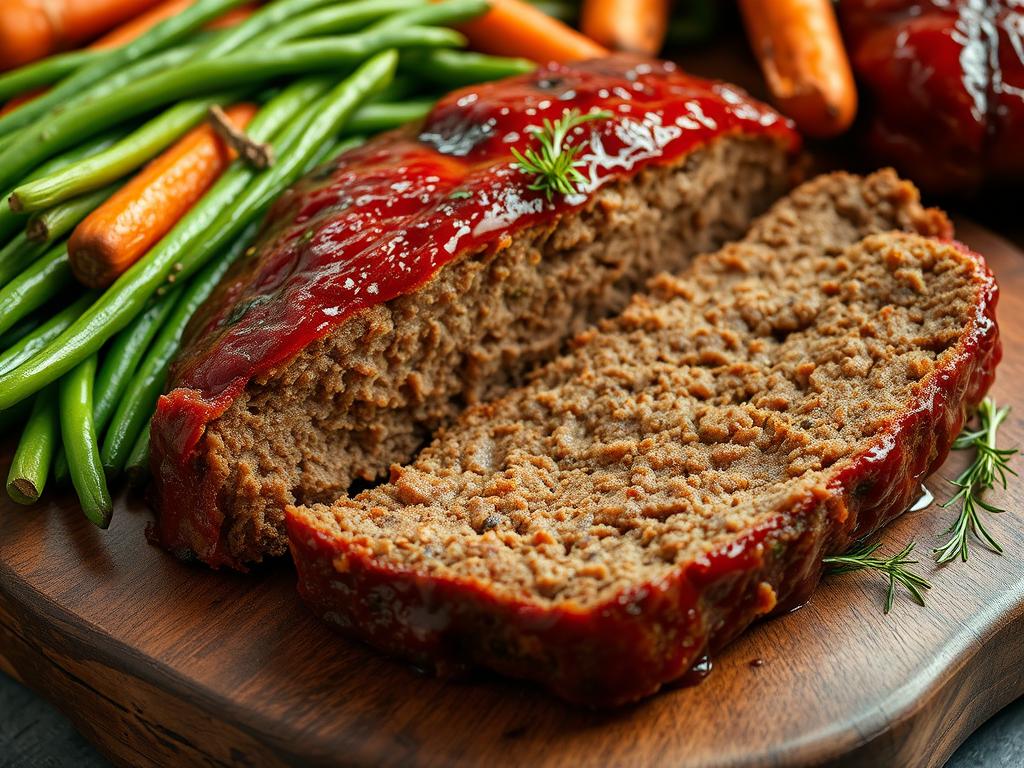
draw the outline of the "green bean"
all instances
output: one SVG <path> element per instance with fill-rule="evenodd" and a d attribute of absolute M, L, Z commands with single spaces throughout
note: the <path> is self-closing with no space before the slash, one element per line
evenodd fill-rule
<path fill-rule="evenodd" d="M 325 5 L 335 3 L 339 0 L 279 0 L 265 5 L 242 23 L 223 32 L 219 37 L 205 46 L 198 55 L 203 58 L 214 58 L 243 47 L 268 30 L 283 24 L 295 17 Z"/>
<path fill-rule="evenodd" d="M 116 407 L 152 340 L 174 307 L 179 292 L 174 292 L 163 297 L 135 319 L 133 323 L 116 336 L 104 355 L 95 380 L 93 409 L 94 427 L 97 436 L 102 435 Z M 55 457 L 53 475 L 56 482 L 63 485 L 69 475 L 66 455 L 60 449 Z"/>
<path fill-rule="evenodd" d="M 0 333 L 9 329 L 17 322 L 53 298 L 73 282 L 67 255 L 66 244 L 62 243 L 48 252 L 0 290 Z"/>
<path fill-rule="evenodd" d="M 74 303 L 62 310 L 30 333 L 0 353 L 0 374 L 8 372 L 30 358 L 66 330 L 95 300 L 98 294 L 94 290 L 81 295 Z"/>
<path fill-rule="evenodd" d="M 0 250 L 0 286 L 5 286 L 32 264 L 47 250 L 47 244 L 30 241 L 26 232 L 21 232 L 6 246 Z"/>
<path fill-rule="evenodd" d="M 49 85 L 69 75 L 84 64 L 89 63 L 105 53 L 97 50 L 82 50 L 58 54 L 0 75 L 0 101 L 5 101 L 21 95 L 34 89 Z"/>
<path fill-rule="evenodd" d="M 59 203 L 53 207 L 38 212 L 30 218 L 26 231 L 27 236 L 32 242 L 47 244 L 60 239 L 69 232 L 88 215 L 108 199 L 119 186 L 115 184 L 92 191 Z"/>
<path fill-rule="evenodd" d="M 107 528 L 111 521 L 113 506 L 100 459 L 93 419 L 93 389 L 97 360 L 95 354 L 89 356 L 59 382 L 61 432 L 72 481 L 84 513 L 88 519 L 100 528 Z"/>
<path fill-rule="evenodd" d="M 308 109 L 326 93 L 331 86 L 332 78 L 328 75 L 314 75 L 294 82 L 275 96 L 256 114 L 246 129 L 246 134 L 255 141 L 266 142 L 276 139 L 278 134 L 301 113 Z M 244 172 L 247 179 L 256 173 L 244 163 L 236 162 L 232 168 L 235 173 Z"/>
<path fill-rule="evenodd" d="M 279 25 L 271 28 L 251 41 L 246 45 L 259 46 L 265 50 L 292 40 L 330 34 L 337 34 L 356 30 L 372 22 L 395 13 L 424 5 L 424 0 L 360 0 L 362 1 L 330 6 L 292 18 Z"/>
<path fill-rule="evenodd" d="M 111 288 L 56 339 L 18 369 L 0 375 L 0 385 L 6 381 L 8 388 L 0 387 L 0 402 L 4 399 L 5 390 L 10 403 L 0 406 L 0 410 L 21 400 L 62 375 L 100 347 L 108 339 L 127 325 L 145 306 L 150 297 L 165 280 L 179 260 L 197 244 L 205 241 L 205 233 L 216 217 L 240 195 L 256 173 L 242 163 L 236 162 L 164 238 L 115 282 Z M 330 81 L 325 77 L 311 77 L 293 83 L 270 101 L 253 119 L 247 128 L 247 134 L 257 142 L 272 139 L 296 114 L 303 116 L 311 112 L 309 105 L 327 90 Z"/>
<path fill-rule="evenodd" d="M 50 160 L 39 167 L 29 176 L 28 180 L 38 179 L 72 165 L 90 156 L 107 148 L 119 138 L 119 132 L 114 132 L 79 145 Z M 13 190 L 0 197 L 0 243 L 4 242 L 15 232 L 24 225 L 26 216 L 12 210 L 6 201 Z"/>
<path fill-rule="evenodd" d="M 486 12 L 490 6 L 488 0 L 445 0 L 441 2 L 431 3 L 424 6 L 395 14 L 373 25 L 370 29 L 376 30 L 385 29 L 397 29 L 413 26 L 434 26 L 455 24 L 471 20 Z"/>
<path fill-rule="evenodd" d="M 97 433 L 103 433 L 132 378 L 155 336 L 164 325 L 174 308 L 179 292 L 175 291 L 164 296 L 136 318 L 131 324 L 115 337 L 104 356 L 96 378 L 94 406 L 94 415 Z"/>
<path fill-rule="evenodd" d="M 359 109 L 345 127 L 345 135 L 353 135 L 378 132 L 395 128 L 413 122 L 421 120 L 426 116 L 435 104 L 435 99 L 419 99 L 394 103 L 375 103 L 367 104 Z"/>
<path fill-rule="evenodd" d="M 206 266 L 184 289 L 173 303 L 173 311 L 159 327 L 159 332 L 131 379 L 121 398 L 103 442 L 101 454 L 103 464 L 110 477 L 118 474 L 123 470 L 139 434 L 152 415 L 158 398 L 166 382 L 168 369 L 179 348 L 182 336 L 189 321 L 199 307 L 208 297 L 230 266 L 246 249 L 254 233 L 251 227 L 243 237 L 239 237 L 224 258 L 216 259 Z"/>
<path fill-rule="evenodd" d="M 16 344 L 41 326 L 41 319 L 37 316 L 32 316 L 24 319 L 15 325 L 0 337 L 0 350 L 5 350 Z"/>
<path fill-rule="evenodd" d="M 464 37 L 452 30 L 428 27 L 411 27 L 360 33 L 348 36 L 296 43 L 275 50 L 235 53 L 216 60 L 195 62 L 132 84 L 101 99 L 72 106 L 53 116 L 43 125 L 19 133 L 18 137 L 0 156 L 0 188 L 12 184 L 29 168 L 63 148 L 118 122 L 174 100 L 195 94 L 197 90 L 214 91 L 260 81 L 281 75 L 351 66 L 375 53 L 389 48 L 458 46 L 464 43 Z"/>
<path fill-rule="evenodd" d="M 28 505 L 36 502 L 45 488 L 52 458 L 58 438 L 58 404 L 53 392 L 46 390 L 36 397 L 15 452 L 9 472 L 6 487 L 8 495 L 16 503 Z"/>
<path fill-rule="evenodd" d="M 528 73 L 536 69 L 537 64 L 526 59 L 498 57 L 473 52 L 438 49 L 434 51 L 409 51 L 403 54 L 401 63 L 403 71 L 415 73 L 418 77 L 431 83 L 451 89 Z"/>
<path fill-rule="evenodd" d="M 117 80 L 117 73 L 153 53 L 168 47 L 232 8 L 242 4 L 246 0 L 199 0 L 180 13 L 161 22 L 136 39 L 122 47 L 104 52 L 93 61 L 74 72 L 49 91 L 14 111 L 0 118 L 0 135 L 28 126 L 46 114 L 76 99 L 80 100 L 90 98 L 90 87 L 107 79 Z"/>
<path fill-rule="evenodd" d="M 195 59 L 202 46 L 193 42 L 163 50 L 143 58 L 124 68 L 108 76 L 75 98 L 70 98 L 67 103 L 52 111 L 56 112 L 79 103 L 97 100 L 130 84 L 161 72 L 175 68 Z"/>
<path fill-rule="evenodd" d="M 138 437 L 128 457 L 125 469 L 131 483 L 137 486 L 142 485 L 149 472 L 150 441 L 151 431 L 151 422 L 147 422 Z"/>
<path fill-rule="evenodd" d="M 213 96 L 181 102 L 150 121 L 111 147 L 71 166 L 23 184 L 15 189 L 11 196 L 11 206 L 18 210 L 31 211 L 43 210 L 120 178 L 142 165 L 179 138 L 187 131 L 204 119 L 210 106 L 233 101 L 238 93 L 226 93 Z"/>

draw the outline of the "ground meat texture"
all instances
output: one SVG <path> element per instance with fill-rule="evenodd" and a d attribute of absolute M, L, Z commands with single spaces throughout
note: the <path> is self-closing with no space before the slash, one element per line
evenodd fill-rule
<path fill-rule="evenodd" d="M 361 639 L 424 665 L 480 665 L 541 683 L 567 699 L 593 705 L 630 702 L 683 675 L 700 655 L 725 643 L 760 615 L 804 599 L 820 576 L 822 553 L 839 551 L 904 510 L 929 472 L 942 462 L 971 405 L 978 402 L 991 382 L 999 351 L 994 315 L 995 285 L 982 258 L 951 241 L 945 217 L 920 207 L 913 187 L 884 172 L 862 179 L 839 173 L 812 181 L 776 205 L 742 241 L 699 259 L 684 273 L 661 275 L 618 316 L 576 336 L 569 351 L 497 400 L 472 406 L 446 428 L 407 466 L 393 466 L 389 482 L 333 504 L 289 508 L 288 527 L 302 594 L 318 613 Z"/>
<path fill-rule="evenodd" d="M 517 235 L 503 249 L 467 255 L 415 293 L 363 311 L 332 334 L 306 348 L 285 367 L 250 383 L 220 418 L 209 424 L 195 460 L 204 467 L 200 482 L 214 489 L 218 509 L 226 518 L 222 535 L 232 563 L 255 561 L 287 552 L 282 513 L 286 504 L 330 501 L 347 491 L 353 481 L 380 478 L 392 462 L 407 462 L 435 429 L 451 420 L 465 405 L 493 396 L 519 381 L 530 368 L 553 357 L 568 338 L 596 320 L 622 309 L 646 279 L 743 233 L 753 217 L 786 190 L 791 168 L 784 149 L 774 142 L 728 137 L 696 152 L 675 168 L 651 168 L 636 179 L 602 188 L 584 211 Z"/>
<path fill-rule="evenodd" d="M 153 496 L 158 512 L 154 538 L 175 554 L 235 568 L 286 551 L 283 505 L 331 500 L 352 485 L 385 477 L 389 463 L 408 461 L 431 434 L 467 405 L 498 395 L 561 351 L 566 340 L 592 322 L 620 310 L 645 280 L 662 269 L 679 269 L 694 255 L 743 233 L 753 217 L 789 188 L 800 140 L 790 121 L 732 86 L 686 75 L 673 63 L 618 55 L 582 62 L 544 65 L 531 74 L 456 91 L 442 98 L 422 123 L 382 135 L 309 174 L 274 203 L 251 254 L 239 260 L 194 319 L 152 423 Z M 545 194 L 516 162 L 512 151 L 536 144 L 535 131 L 573 111 L 602 114 L 567 134 L 581 180 L 576 194 Z"/>

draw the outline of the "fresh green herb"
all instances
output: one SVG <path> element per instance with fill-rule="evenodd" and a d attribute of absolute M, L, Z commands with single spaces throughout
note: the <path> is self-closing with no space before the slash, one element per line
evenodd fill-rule
<path fill-rule="evenodd" d="M 874 557 L 874 553 L 881 547 L 880 543 L 869 544 L 863 543 L 856 544 L 852 549 L 841 555 L 826 557 L 823 561 L 831 574 L 842 574 L 867 569 L 875 570 L 887 575 L 889 582 L 884 612 L 888 614 L 893 607 L 897 585 L 902 585 L 918 605 L 924 606 L 924 598 L 922 590 L 930 589 L 931 584 L 921 576 L 909 570 L 906 566 L 917 564 L 917 560 L 909 559 L 916 543 L 911 542 L 898 553 L 888 558 Z"/>
<path fill-rule="evenodd" d="M 472 193 L 469 191 L 464 189 L 460 189 L 454 191 L 449 194 L 449 199 L 468 199 L 472 197 Z"/>
<path fill-rule="evenodd" d="M 994 552 L 1002 554 L 1002 548 L 985 527 L 981 518 L 981 510 L 997 514 L 1005 511 L 981 498 L 984 491 L 991 489 L 998 483 L 1005 490 L 1009 476 L 1018 474 L 1008 466 L 1009 459 L 1017 453 L 1018 449 L 999 449 L 996 444 L 997 430 L 1009 413 L 1010 407 L 998 408 L 992 398 L 984 398 L 978 409 L 979 428 L 972 431 L 965 428 L 952 446 L 957 450 L 974 448 L 976 452 L 972 463 L 951 483 L 958 488 L 957 493 L 941 506 L 948 507 L 959 501 L 962 503 L 959 516 L 945 532 L 950 536 L 947 542 L 933 551 L 936 561 L 941 565 L 959 558 L 966 563 L 968 559 L 971 535 L 983 542 Z"/>
<path fill-rule="evenodd" d="M 536 137 L 540 145 L 539 149 L 528 148 L 522 153 L 513 147 L 512 152 L 521 171 L 536 178 L 529 186 L 530 190 L 543 191 L 550 202 L 555 193 L 570 195 L 577 193 L 577 184 L 585 183 L 586 179 L 578 169 L 580 162 L 576 158 L 584 145 L 564 146 L 564 141 L 572 130 L 584 123 L 611 118 L 612 114 L 606 110 L 581 114 L 577 109 L 564 111 L 562 118 L 552 122 L 546 118 L 543 122 L 543 128 L 531 127 L 531 131 Z"/>

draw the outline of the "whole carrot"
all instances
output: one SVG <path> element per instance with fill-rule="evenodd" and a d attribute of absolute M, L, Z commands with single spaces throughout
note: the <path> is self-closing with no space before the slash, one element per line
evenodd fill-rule
<path fill-rule="evenodd" d="M 653 55 L 657 54 L 663 46 L 667 32 L 670 12 L 670 0 L 584 0 L 581 10 L 580 27 L 583 33 L 600 44 L 614 50 Z"/>
<path fill-rule="evenodd" d="M 158 0 L 45 0 L 5 0 L 0 5 L 0 70 L 12 68 L 44 57 L 63 49 L 73 47 L 102 33 L 155 5 Z"/>
<path fill-rule="evenodd" d="M 207 190 L 231 162 L 234 155 L 209 124 L 194 129 L 152 162 L 77 226 L 68 243 L 69 260 L 75 277 L 86 286 L 100 288 L 109 285 L 163 237 Z M 226 110 L 228 118 L 235 127 L 243 129 L 258 109 L 255 105 L 241 104 Z"/>
<path fill-rule="evenodd" d="M 554 60 L 563 62 L 602 57 L 608 54 L 607 49 L 563 23 L 521 0 L 490 0 L 491 10 L 477 19 L 461 24 L 458 28 L 467 36 L 471 48 L 489 54 L 527 58 L 542 63 Z"/>
<path fill-rule="evenodd" d="M 852 124 L 857 108 L 857 95 L 851 67 L 841 37 L 831 0 L 739 0 L 749 38 L 770 89 L 780 109 L 794 120 L 802 131 L 811 136 L 828 137 L 842 133 Z"/>

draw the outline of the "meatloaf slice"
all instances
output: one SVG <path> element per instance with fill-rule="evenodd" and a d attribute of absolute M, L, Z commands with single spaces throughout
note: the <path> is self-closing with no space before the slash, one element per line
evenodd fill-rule
<path fill-rule="evenodd" d="M 384 136 L 310 176 L 275 205 L 255 253 L 222 284 L 193 329 L 152 425 L 158 537 L 168 549 L 216 565 L 236 566 L 287 551 L 282 512 L 287 503 L 329 501 L 346 492 L 353 481 L 384 477 L 390 463 L 407 461 L 437 427 L 446 423 L 465 405 L 489 397 L 520 381 L 525 372 L 557 355 L 566 340 L 597 319 L 620 310 L 648 277 L 743 233 L 752 219 L 788 188 L 797 136 L 780 116 L 730 87 L 686 76 L 669 64 L 617 58 L 567 66 L 552 65 L 531 76 L 455 93 L 442 102 L 422 127 Z M 529 126 L 557 119 L 569 108 L 610 110 L 610 118 L 589 123 L 572 135 L 586 180 L 577 196 L 546 198 L 512 162 L 511 147 L 530 145 Z"/>
<path fill-rule="evenodd" d="M 427 665 L 484 665 L 507 675 L 536 680 L 567 699 L 591 705 L 619 704 L 641 698 L 685 674 L 698 657 L 732 639 L 757 617 L 805 599 L 821 575 L 821 559 L 904 511 L 925 476 L 943 461 L 969 407 L 978 402 L 992 381 L 999 351 L 994 313 L 997 288 L 982 258 L 949 239 L 943 216 L 919 208 L 915 190 L 888 171 L 861 179 L 842 174 L 818 178 L 775 206 L 742 241 L 699 259 L 679 276 L 660 275 L 621 315 L 577 336 L 571 351 L 540 370 L 529 383 L 494 401 L 469 408 L 407 467 L 392 467 L 390 482 L 333 504 L 289 508 L 287 523 L 302 594 L 317 614 L 381 649 Z"/>

